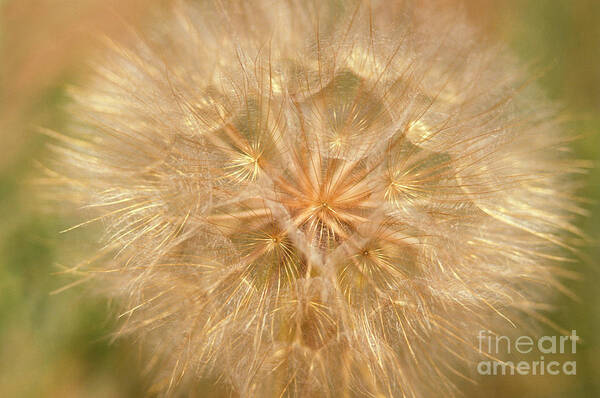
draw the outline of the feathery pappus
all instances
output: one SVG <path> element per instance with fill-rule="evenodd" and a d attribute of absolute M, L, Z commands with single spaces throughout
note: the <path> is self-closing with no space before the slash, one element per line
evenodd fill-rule
<path fill-rule="evenodd" d="M 562 265 L 579 233 L 571 221 L 581 211 L 573 192 L 573 177 L 581 167 L 571 159 L 554 110 L 535 90 L 525 69 L 502 50 L 482 41 L 455 11 L 407 2 L 346 0 L 314 1 L 172 1 L 152 23 L 117 41 L 106 39 L 85 82 L 70 90 L 72 123 L 68 134 L 48 132 L 57 142 L 48 172 L 64 198 L 96 212 L 80 226 L 101 220 L 106 234 L 103 247 L 86 266 L 73 271 L 86 274 L 123 305 L 121 334 L 141 335 L 162 360 L 162 377 L 157 377 L 156 389 L 169 394 L 189 379 L 214 374 L 241 397 L 423 397 L 456 394 L 479 356 L 476 337 L 479 329 L 503 331 L 541 319 L 552 291 L 566 291 L 559 280 L 572 274 Z"/>

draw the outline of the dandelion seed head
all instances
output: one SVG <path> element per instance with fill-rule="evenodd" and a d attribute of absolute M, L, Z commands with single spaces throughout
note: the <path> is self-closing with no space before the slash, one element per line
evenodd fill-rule
<path fill-rule="evenodd" d="M 561 289 L 559 265 L 572 243 L 564 236 L 580 234 L 570 222 L 578 209 L 570 177 L 580 169 L 562 153 L 566 144 L 552 110 L 536 92 L 523 70 L 503 51 L 481 42 L 455 11 L 380 1 L 280 2 L 262 0 L 250 2 L 174 2 L 155 23 L 118 42 L 109 40 L 95 59 L 89 81 L 71 90 L 73 122 L 70 135 L 60 137 L 55 166 L 75 203 L 94 208 L 105 229 L 105 245 L 94 261 L 98 281 L 124 305 L 122 334 L 142 335 L 164 360 L 165 378 L 158 378 L 156 389 L 170 393 L 188 376 L 216 374 L 242 396 L 398 396 L 415 397 L 457 393 L 457 379 L 468 378 L 469 363 L 478 355 L 475 335 L 482 329 L 504 330 L 524 323 L 545 304 L 548 291 Z"/>

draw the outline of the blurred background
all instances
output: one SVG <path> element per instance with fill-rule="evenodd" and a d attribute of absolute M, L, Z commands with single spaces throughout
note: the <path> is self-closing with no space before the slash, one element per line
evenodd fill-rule
<path fill-rule="evenodd" d="M 124 26 L 120 19 L 131 21 L 142 18 L 151 5 L 151 0 L 0 0 L 0 397 L 126 397 L 145 396 L 149 384 L 136 342 L 122 340 L 112 342 L 110 334 L 114 327 L 113 312 L 105 299 L 89 296 L 84 285 L 61 289 L 73 280 L 59 274 L 67 266 L 73 266 L 73 258 L 80 258 L 95 231 L 88 230 L 66 237 L 57 232 L 77 223 L 71 216 L 44 209 L 43 202 L 35 199 L 28 181 L 35 177 L 44 154 L 44 138 L 35 130 L 38 125 L 60 130 L 64 123 L 65 84 L 77 82 L 90 49 L 91 36 L 98 31 L 118 35 Z M 507 43 L 524 62 L 545 71 L 539 82 L 549 97 L 561 104 L 571 120 L 566 127 L 582 138 L 572 145 L 578 157 L 600 163 L 600 0 L 466 0 L 468 16 L 489 38 Z M 575 329 L 584 342 L 576 349 L 577 375 L 484 377 L 478 386 L 467 387 L 466 397 L 514 397 L 567 398 L 600 397 L 600 224 L 600 166 L 586 176 L 581 196 L 589 200 L 590 215 L 580 220 L 580 225 L 592 238 L 592 243 L 583 251 L 577 268 L 583 278 L 567 283 L 580 299 L 559 297 L 552 319 L 567 330 Z M 217 391 L 208 392 L 208 383 L 196 396 L 223 395 Z M 547 335 L 557 334 L 549 329 Z"/>

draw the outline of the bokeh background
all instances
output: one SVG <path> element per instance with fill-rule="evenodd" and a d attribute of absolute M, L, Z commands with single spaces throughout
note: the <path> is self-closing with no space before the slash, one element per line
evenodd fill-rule
<path fill-rule="evenodd" d="M 144 397 L 150 384 L 136 341 L 111 340 L 111 331 L 115 329 L 114 311 L 105 299 L 89 295 L 84 285 L 61 289 L 73 281 L 62 273 L 85 253 L 94 237 L 93 229 L 81 230 L 74 234 L 62 235 L 58 232 L 78 222 L 68 211 L 47 210 L 30 183 L 39 174 L 45 153 L 43 136 L 37 132 L 37 125 L 60 130 L 65 123 L 65 85 L 78 82 L 91 48 L 90 44 L 95 33 L 104 32 L 116 35 L 125 28 L 124 20 L 131 22 L 141 20 L 153 5 L 153 0 L 0 0 L 0 397 Z M 469 17 L 489 39 L 506 43 L 527 64 L 545 72 L 538 83 L 551 99 L 558 102 L 570 118 L 567 128 L 581 137 L 572 147 L 578 156 L 600 165 L 600 0 L 467 0 L 465 6 Z M 600 217 L 600 167 L 596 166 L 585 178 L 581 196 L 588 201 L 589 216 L 580 219 L 580 225 L 592 239 L 575 266 L 581 275 L 580 280 L 567 283 L 580 299 L 558 297 L 552 319 L 567 330 L 576 329 L 583 340 L 574 358 L 577 362 L 577 376 L 522 376 L 484 377 L 478 386 L 466 387 L 465 397 L 494 397 L 587 398 L 600 397 Z M 219 396 L 224 395 L 207 380 L 193 396 Z"/>

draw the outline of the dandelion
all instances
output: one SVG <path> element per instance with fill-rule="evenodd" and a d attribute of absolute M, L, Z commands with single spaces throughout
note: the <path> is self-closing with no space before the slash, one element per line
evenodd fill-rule
<path fill-rule="evenodd" d="M 72 123 L 69 135 L 47 132 L 61 143 L 53 146 L 57 161 L 48 171 L 59 186 L 68 188 L 66 198 L 97 213 L 83 224 L 101 220 L 106 232 L 103 249 L 82 269 L 123 304 L 121 333 L 142 336 L 164 362 L 155 388 L 170 394 L 188 378 L 216 375 L 241 396 L 418 397 L 456 394 L 479 354 L 476 335 L 481 329 L 502 331 L 531 324 L 530 318 L 542 319 L 549 291 L 564 290 L 558 279 L 571 274 L 560 266 L 579 232 L 570 222 L 580 210 L 572 193 L 572 175 L 580 169 L 568 156 L 555 113 L 537 93 L 518 64 L 501 50 L 480 41 L 455 11 L 380 1 L 233 1 L 175 2 L 152 24 L 119 41 L 106 40 L 87 82 L 70 90 Z"/>

